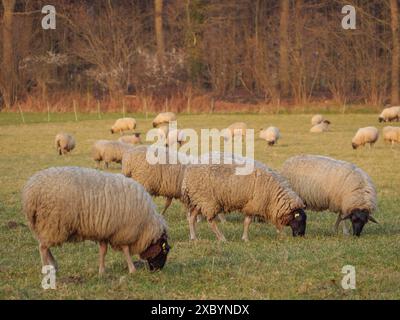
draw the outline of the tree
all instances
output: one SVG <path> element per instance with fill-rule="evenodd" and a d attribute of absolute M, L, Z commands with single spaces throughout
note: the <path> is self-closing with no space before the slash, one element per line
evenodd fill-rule
<path fill-rule="evenodd" d="M 154 0 L 155 12 L 155 30 L 157 49 L 157 54 L 158 62 L 162 67 L 164 64 L 164 53 L 165 49 L 164 45 L 163 24 L 162 11 L 163 13 L 163 0 Z"/>
<path fill-rule="evenodd" d="M 391 16 L 392 44 L 392 55 L 391 90 L 391 101 L 392 105 L 399 104 L 399 65 L 400 53 L 399 36 L 399 32 L 398 5 L 397 0 L 390 0 Z"/>
<path fill-rule="evenodd" d="M 289 60 L 288 55 L 289 39 L 288 35 L 289 13 L 289 0 L 281 0 L 280 17 L 280 34 L 279 32 L 280 40 L 280 51 L 279 49 L 280 54 L 279 71 L 280 87 L 280 91 L 282 96 L 287 96 L 289 91 Z"/>
<path fill-rule="evenodd" d="M 15 97 L 16 78 L 15 69 L 15 64 L 13 50 L 13 13 L 15 4 L 15 0 L 2 0 L 3 8 L 4 9 L 3 16 L 3 20 L 2 35 L 3 39 L 2 50 L 2 58 L 1 67 L 2 71 L 0 74 L 0 92 L 3 97 L 5 105 L 8 108 L 14 103 Z"/>

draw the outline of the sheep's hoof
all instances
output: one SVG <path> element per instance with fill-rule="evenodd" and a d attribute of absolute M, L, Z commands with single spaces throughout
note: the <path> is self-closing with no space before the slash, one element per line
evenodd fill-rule
<path fill-rule="evenodd" d="M 242 240 L 245 242 L 249 242 L 249 239 L 245 237 L 242 237 Z"/>

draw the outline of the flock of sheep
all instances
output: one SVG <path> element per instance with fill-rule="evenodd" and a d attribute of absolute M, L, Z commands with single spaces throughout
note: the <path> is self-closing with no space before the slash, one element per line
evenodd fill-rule
<path fill-rule="evenodd" d="M 176 119 L 175 113 L 167 112 L 158 115 L 153 121 L 153 125 L 165 139 L 166 145 L 152 150 L 152 146 L 141 145 L 140 134 L 122 135 L 118 141 L 99 140 L 94 143 L 92 155 L 98 166 L 103 161 L 106 169 L 111 162 L 122 163 L 122 174 L 113 174 L 94 169 L 75 167 L 54 167 L 39 172 L 32 176 L 23 188 L 22 197 L 23 211 L 38 242 L 43 265 L 58 266 L 49 248 L 71 241 L 93 240 L 99 243 L 99 274 L 105 272 L 105 257 L 108 245 L 123 252 L 130 272 L 136 271 L 130 255 L 138 254 L 141 259 L 147 260 L 150 270 L 162 269 L 165 264 L 169 250 L 167 225 L 163 216 L 174 198 L 179 200 L 186 206 L 191 240 L 195 240 L 198 217 L 203 216 L 219 240 L 224 241 L 225 237 L 217 227 L 216 216 L 224 222 L 224 213 L 239 211 L 244 215 L 244 227 L 242 239 L 248 241 L 249 226 L 256 216 L 274 225 L 279 233 L 286 225 L 291 228 L 293 236 L 303 236 L 306 231 L 307 216 L 304 210 L 321 211 L 327 210 L 337 214 L 335 231 L 342 221 L 350 221 L 354 235 L 359 237 L 366 223 L 377 221 L 372 217 L 377 205 L 377 197 L 374 185 L 367 173 L 351 163 L 322 156 L 308 155 L 295 156 L 286 160 L 279 172 L 256 160 L 229 153 L 214 152 L 202 155 L 199 159 L 209 159 L 209 164 L 186 154 L 180 154 L 180 159 L 186 159 L 176 164 L 169 161 L 169 148 L 172 143 L 184 143 L 184 136 L 179 129 L 169 130 L 168 124 Z M 352 141 L 353 148 L 367 144 L 373 145 L 378 140 L 378 130 L 372 127 L 359 129 Z M 55 145 L 60 156 L 70 152 L 76 145 L 73 135 L 62 133 L 56 136 Z M 136 129 L 136 121 L 132 118 L 117 119 L 111 129 L 111 133 L 130 131 Z M 272 146 L 277 143 L 280 137 L 279 129 L 275 127 L 260 130 L 259 137 Z M 385 108 L 378 121 L 400 121 L 400 107 Z M 383 132 L 385 140 L 393 143 L 400 142 L 400 127 L 384 127 Z M 318 114 L 312 118 L 312 132 L 325 132 L 330 123 Z M 149 151 L 163 153 L 167 161 L 163 164 L 150 164 L 145 157 Z M 227 128 L 228 135 L 244 134 L 248 126 L 240 121 Z M 158 214 L 151 196 L 161 196 L 167 199 L 162 215 Z M 249 175 L 236 175 L 236 169 L 247 162 L 252 162 L 254 169 Z M 343 233 L 349 233 L 345 223 L 343 223 Z"/>

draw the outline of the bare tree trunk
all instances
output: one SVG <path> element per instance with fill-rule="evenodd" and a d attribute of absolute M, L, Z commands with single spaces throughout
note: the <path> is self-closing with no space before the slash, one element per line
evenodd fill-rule
<path fill-rule="evenodd" d="M 165 65 L 164 64 L 164 48 L 163 25 L 162 13 L 163 9 L 163 0 L 154 0 L 155 10 L 155 31 L 156 35 L 157 53 L 158 61 L 161 66 Z"/>
<path fill-rule="evenodd" d="M 3 16 L 3 37 L 2 54 L 3 52 L 0 80 L 0 89 L 4 99 L 5 105 L 8 108 L 13 104 L 15 96 L 15 89 L 16 79 L 14 66 L 13 43 L 13 32 L 12 28 L 13 22 L 13 13 L 15 2 L 15 0 L 2 0 L 3 8 L 4 9 Z"/>
<path fill-rule="evenodd" d="M 391 24 L 393 44 L 392 45 L 392 63 L 391 86 L 391 104 L 396 106 L 399 102 L 399 66 L 400 52 L 399 37 L 399 26 L 398 9 L 398 5 L 397 0 L 390 0 L 391 14 Z"/>
<path fill-rule="evenodd" d="M 289 67 L 288 50 L 289 42 L 288 35 L 289 13 L 289 0 L 281 0 L 281 6 L 280 11 L 281 9 L 280 20 L 280 57 L 279 68 L 280 90 L 281 96 L 287 96 L 289 91 Z"/>

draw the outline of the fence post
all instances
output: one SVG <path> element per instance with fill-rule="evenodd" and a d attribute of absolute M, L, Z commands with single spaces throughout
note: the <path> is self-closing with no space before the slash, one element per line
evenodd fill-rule
<path fill-rule="evenodd" d="M 75 117 L 75 121 L 78 121 L 77 110 L 76 102 L 77 101 L 73 100 L 73 106 Z"/>
<path fill-rule="evenodd" d="M 47 113 L 48 117 L 47 118 L 48 122 L 50 122 L 50 106 L 48 102 L 47 103 Z"/>
<path fill-rule="evenodd" d="M 25 124 L 25 120 L 23 112 L 21 107 L 19 103 L 18 102 L 18 107 L 20 112 L 21 118 L 23 123 Z"/>
<path fill-rule="evenodd" d="M 97 102 L 97 106 L 98 118 L 101 119 L 100 105 L 100 101 L 98 99 Z"/>
<path fill-rule="evenodd" d="M 211 99 L 210 109 L 210 113 L 213 113 L 214 111 L 214 107 L 215 101 L 214 103 L 214 98 Z"/>
<path fill-rule="evenodd" d="M 187 103 L 187 113 L 190 114 L 191 108 L 191 96 L 188 96 Z"/>
<path fill-rule="evenodd" d="M 124 118 L 125 116 L 125 100 L 126 99 L 122 98 L 122 112 Z"/>

